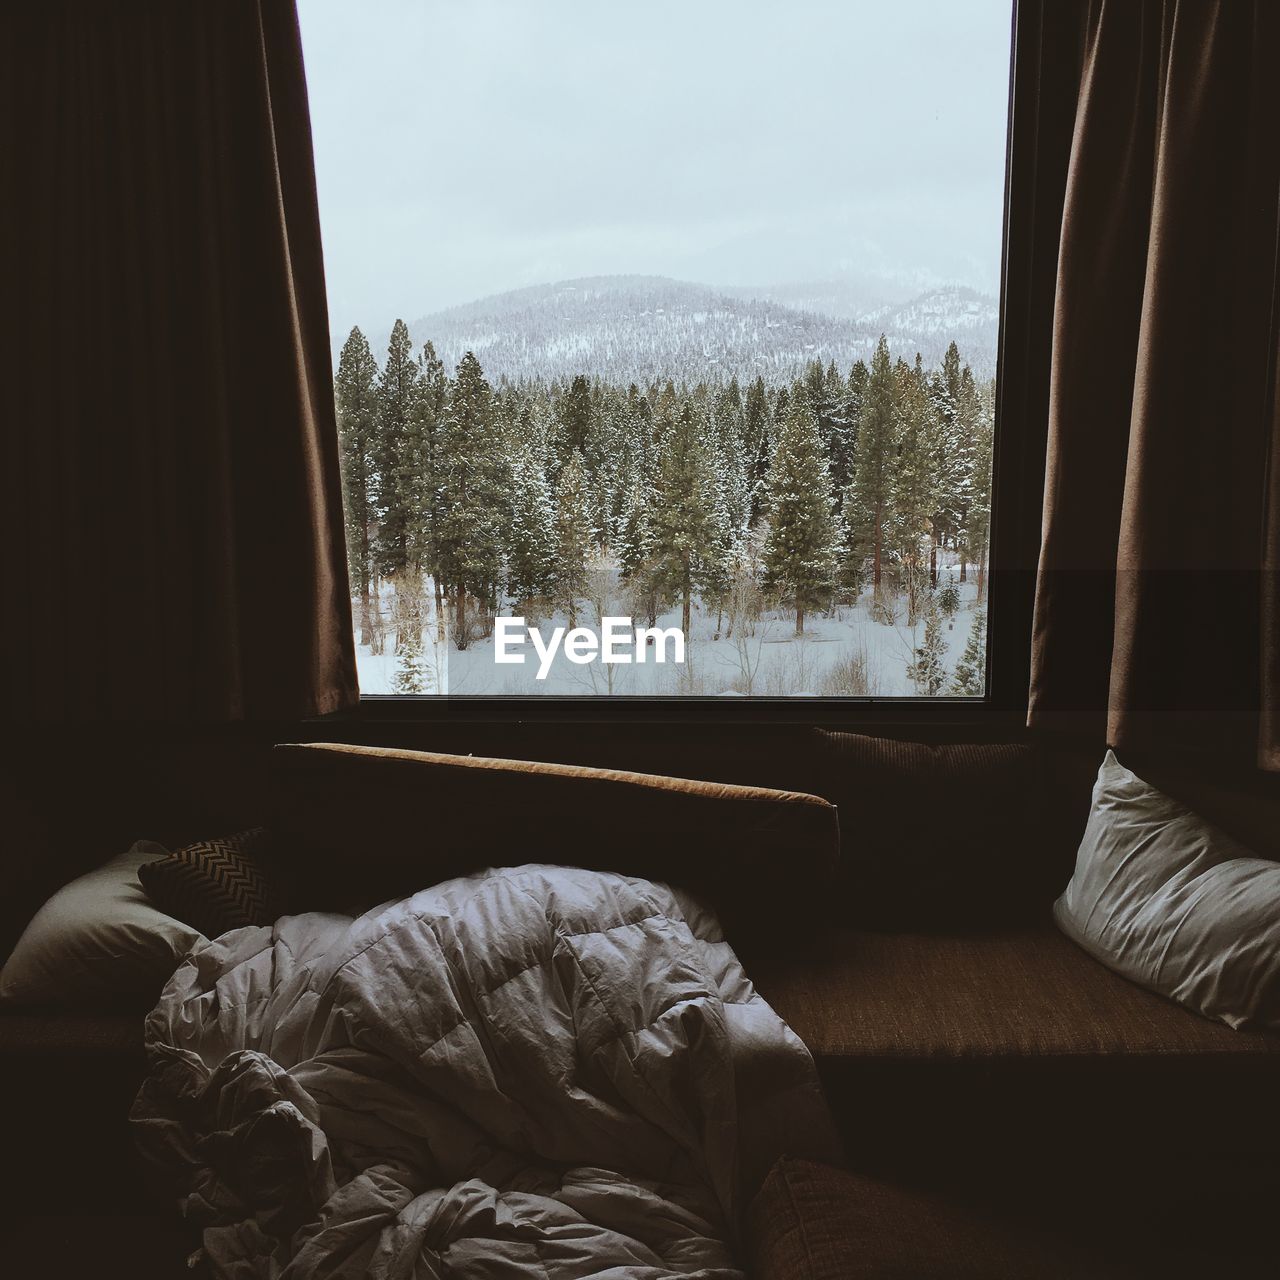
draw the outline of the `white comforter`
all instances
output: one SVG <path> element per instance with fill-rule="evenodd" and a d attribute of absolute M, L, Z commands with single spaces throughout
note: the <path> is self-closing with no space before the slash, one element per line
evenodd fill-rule
<path fill-rule="evenodd" d="M 236 930 L 196 951 L 175 973 L 146 1026 L 150 1071 L 133 1110 L 140 1144 L 168 1174 L 189 1219 L 199 1225 L 215 1275 L 232 1277 L 649 1277 L 738 1275 L 735 1239 L 745 1199 L 781 1151 L 831 1159 L 834 1140 L 811 1060 L 802 1043 L 755 993 L 712 916 L 670 888 L 623 876 L 527 865 L 454 880 L 352 918 L 321 913 L 286 917 L 273 927 Z"/>

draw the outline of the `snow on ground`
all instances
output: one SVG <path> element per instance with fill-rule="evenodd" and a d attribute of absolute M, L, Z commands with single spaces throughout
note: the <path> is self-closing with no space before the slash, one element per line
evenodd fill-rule
<path fill-rule="evenodd" d="M 717 614 L 695 607 L 684 664 L 658 664 L 650 646 L 644 664 L 574 664 L 560 647 L 544 680 L 537 678 L 540 659 L 530 643 L 523 644 L 524 665 L 497 664 L 494 637 L 476 641 L 460 652 L 447 640 L 437 642 L 434 621 L 428 620 L 419 661 L 422 692 L 464 695 L 793 696 L 837 695 L 914 696 L 917 692 L 906 670 L 924 636 L 924 618 L 908 629 L 905 598 L 897 600 L 897 620 L 889 625 L 870 616 L 871 594 L 867 590 L 855 606 L 806 618 L 804 635 L 794 634 L 794 615 L 774 611 L 730 635 L 725 625 L 717 638 Z M 958 583 L 954 566 L 940 572 L 940 586 L 950 578 L 960 590 L 961 608 L 943 626 L 948 674 L 952 671 L 967 642 L 976 602 L 976 582 Z M 400 693 L 395 682 L 403 660 L 391 651 L 375 656 L 365 644 L 356 646 L 361 691 L 367 694 Z M 554 627 L 568 627 L 568 617 L 562 612 L 539 623 L 540 635 L 549 644 Z M 578 625 L 597 630 L 598 620 L 589 606 L 579 612 Z M 679 608 L 660 615 L 658 627 L 679 628 Z M 626 616 L 625 605 L 606 606 L 606 615 Z M 855 675 L 859 664 L 866 677 L 864 690 Z"/>

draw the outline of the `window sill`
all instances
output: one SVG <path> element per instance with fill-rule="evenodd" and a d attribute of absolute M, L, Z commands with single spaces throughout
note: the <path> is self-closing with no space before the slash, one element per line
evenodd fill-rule
<path fill-rule="evenodd" d="M 569 697 L 535 696 L 526 697 L 364 695 L 357 709 L 324 718 L 324 722 L 452 724 L 457 723 L 551 724 L 677 724 L 735 726 L 762 724 L 791 725 L 838 725 L 865 729 L 914 725 L 1019 729 L 1024 724 L 1025 708 L 999 707 L 993 700 L 981 698 L 925 698 L 759 697 L 747 698 L 703 697 L 678 698 L 585 696 Z"/>

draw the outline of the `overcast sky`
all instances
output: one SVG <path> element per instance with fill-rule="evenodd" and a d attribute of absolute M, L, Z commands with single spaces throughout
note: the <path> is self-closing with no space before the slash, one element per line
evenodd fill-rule
<path fill-rule="evenodd" d="M 843 272 L 959 282 L 997 292 L 1011 11 L 1010 0 L 354 0 L 299 0 L 310 92 L 331 313 L 337 340 L 355 323 L 382 333 L 397 315 L 411 320 L 437 309 L 527 284 L 614 273 L 660 274 L 719 285 L 765 285 L 821 279 Z"/>

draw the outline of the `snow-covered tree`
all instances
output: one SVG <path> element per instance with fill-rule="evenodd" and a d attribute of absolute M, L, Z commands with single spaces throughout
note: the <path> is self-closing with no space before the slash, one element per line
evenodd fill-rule
<path fill-rule="evenodd" d="M 857 430 L 857 455 L 850 487 L 852 497 L 845 510 L 855 554 L 870 558 L 873 588 L 879 593 L 884 572 L 885 544 L 891 510 L 894 466 L 897 443 L 897 420 L 896 403 L 898 386 L 885 337 L 881 335 L 869 368 Z"/>
<path fill-rule="evenodd" d="M 938 504 L 939 479 L 935 468 L 939 419 L 928 396 L 924 373 L 918 358 L 914 368 L 900 362 L 895 371 L 896 385 L 897 447 L 891 470 L 889 537 L 898 567 L 898 578 L 907 602 L 907 626 L 915 626 L 928 584 L 922 547 Z"/>
<path fill-rule="evenodd" d="M 716 544 L 716 497 L 713 464 L 692 407 L 686 403 L 672 420 L 667 420 L 660 444 L 658 472 L 654 489 L 654 508 L 649 519 L 649 574 L 653 589 L 662 597 L 681 600 L 682 627 L 687 637 L 690 633 L 693 596 L 704 586 L 708 563 L 708 550 Z"/>
<path fill-rule="evenodd" d="M 839 525 L 833 509 L 833 496 L 828 461 L 818 431 L 816 415 L 804 398 L 794 398 L 779 429 L 769 483 L 769 530 L 763 556 L 766 585 L 787 599 L 795 613 L 795 634 L 802 634 L 806 612 L 827 602 L 836 586 L 841 549 Z"/>
<path fill-rule="evenodd" d="M 978 609 L 973 614 L 969 636 L 964 650 L 956 665 L 949 692 L 962 696 L 982 696 L 985 692 L 987 653 L 985 610 Z"/>
<path fill-rule="evenodd" d="M 359 600 L 360 643 L 376 651 L 380 648 L 374 601 L 377 474 L 377 363 L 359 327 L 352 329 L 340 353 L 334 386 L 335 404 L 340 445 L 349 569 L 353 586 Z"/>
<path fill-rule="evenodd" d="M 570 628 L 578 626 L 578 605 L 586 595 L 588 561 L 594 546 L 594 537 L 590 498 L 585 471 L 580 454 L 574 451 L 561 471 L 556 497 L 555 534 L 556 542 L 555 577 L 557 600 L 567 611 Z"/>
<path fill-rule="evenodd" d="M 397 320 L 392 330 L 387 355 L 377 386 L 377 435 L 376 458 L 378 521 L 377 559 L 380 572 L 393 578 L 416 567 L 414 550 L 421 545 L 425 459 L 421 405 L 422 390 L 421 369 L 414 356 L 409 331 L 403 320 Z"/>
<path fill-rule="evenodd" d="M 502 569 L 503 534 L 509 516 L 507 474 L 493 410 L 492 393 L 476 355 L 468 351 L 459 364 L 439 433 L 437 476 L 442 514 L 436 542 L 440 576 L 454 603 L 454 639 L 460 649 L 470 643 L 466 602 L 470 596 L 491 607 L 494 603 Z"/>
<path fill-rule="evenodd" d="M 553 594 L 556 582 L 557 545 L 556 508 L 544 471 L 533 451 L 526 448 L 518 453 L 513 463 L 510 502 L 511 518 L 507 533 L 507 591 L 520 609 L 527 613 L 532 604 Z"/>
<path fill-rule="evenodd" d="M 939 613 L 936 608 L 930 608 L 926 616 L 925 631 L 922 645 L 915 650 L 914 660 L 907 665 L 907 675 L 912 681 L 918 695 L 935 696 L 941 693 L 946 682 L 945 656 L 946 644 Z"/>
<path fill-rule="evenodd" d="M 768 466 L 773 453 L 772 430 L 772 415 L 764 378 L 758 375 L 748 388 L 744 409 L 743 434 L 743 463 L 749 498 L 749 522 L 753 527 L 760 515 L 766 501 Z"/>

